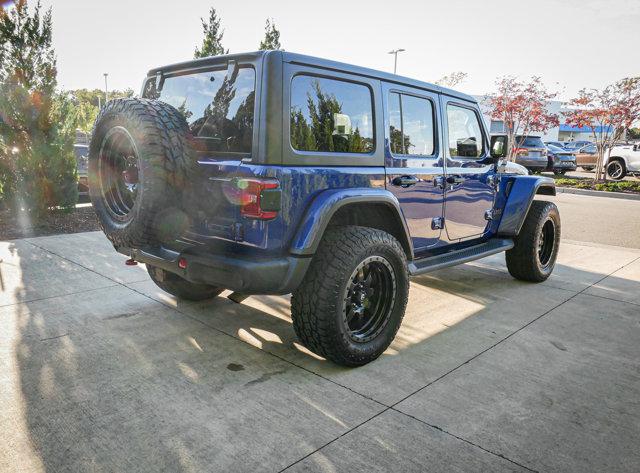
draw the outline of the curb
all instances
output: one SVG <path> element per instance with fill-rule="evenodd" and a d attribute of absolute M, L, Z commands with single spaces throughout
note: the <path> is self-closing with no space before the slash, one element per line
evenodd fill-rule
<path fill-rule="evenodd" d="M 594 190 L 580 189 L 565 187 L 561 187 L 559 186 L 555 188 L 557 193 L 563 193 L 581 195 L 591 196 L 598 197 L 604 197 L 621 199 L 632 200 L 636 200 L 640 201 L 640 194 L 624 193 L 620 192 L 600 191 Z"/>

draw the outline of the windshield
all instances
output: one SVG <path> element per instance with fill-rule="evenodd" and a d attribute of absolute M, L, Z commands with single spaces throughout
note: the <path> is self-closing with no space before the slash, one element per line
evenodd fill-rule
<path fill-rule="evenodd" d="M 544 145 L 540 137 L 533 137 L 525 136 L 527 137 L 517 136 L 516 139 L 516 143 L 520 146 L 530 148 L 544 148 Z"/>
<path fill-rule="evenodd" d="M 552 145 L 553 144 L 548 144 L 547 147 L 549 150 L 555 153 L 566 151 L 566 150 L 558 146 Z"/>
<path fill-rule="evenodd" d="M 166 77 L 159 96 L 155 89 L 155 79 L 150 79 L 145 86 L 144 96 L 150 98 L 158 98 L 179 110 L 184 116 L 194 137 L 201 139 L 208 151 L 240 153 L 251 153 L 254 113 L 255 73 L 253 68 L 236 68 L 229 76 L 227 69 Z"/>

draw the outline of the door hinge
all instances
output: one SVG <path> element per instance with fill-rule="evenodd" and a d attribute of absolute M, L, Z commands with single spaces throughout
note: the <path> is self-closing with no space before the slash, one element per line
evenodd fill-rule
<path fill-rule="evenodd" d="M 436 217 L 432 219 L 431 226 L 432 230 L 441 229 L 444 227 L 444 217 Z"/>

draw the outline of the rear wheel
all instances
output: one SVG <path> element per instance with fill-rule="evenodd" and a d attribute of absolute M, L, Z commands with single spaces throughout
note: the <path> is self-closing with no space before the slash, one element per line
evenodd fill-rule
<path fill-rule="evenodd" d="M 406 257 L 402 248 L 394 237 L 380 230 L 355 226 L 343 226 L 328 229 L 301 285 L 292 295 L 292 316 L 294 328 L 301 342 L 312 351 L 339 364 L 347 366 L 360 366 L 378 358 L 393 340 L 403 318 L 407 302 L 409 286 Z"/>
<path fill-rule="evenodd" d="M 554 175 L 558 176 L 562 176 L 565 175 L 566 171 L 562 170 L 556 170 L 558 171 L 554 171 Z"/>
<path fill-rule="evenodd" d="M 547 201 L 533 201 L 521 230 L 515 240 L 515 247 L 506 252 L 506 262 L 509 273 L 516 279 L 534 282 L 541 282 L 547 279 L 551 274 L 555 265 L 559 247 L 561 226 L 559 213 L 555 204 Z"/>
<path fill-rule="evenodd" d="M 590 172 L 594 170 L 594 167 L 588 166 L 581 166 L 584 171 Z"/>
<path fill-rule="evenodd" d="M 608 175 L 611 179 L 618 180 L 623 179 L 626 175 L 626 168 L 624 162 L 618 159 L 616 159 L 609 162 L 607 166 L 606 171 Z"/>
<path fill-rule="evenodd" d="M 159 288 L 180 299 L 192 301 L 199 301 L 215 297 L 225 290 L 224 288 L 191 282 L 175 274 L 157 267 L 152 266 L 147 264 L 146 266 L 150 277 Z"/>

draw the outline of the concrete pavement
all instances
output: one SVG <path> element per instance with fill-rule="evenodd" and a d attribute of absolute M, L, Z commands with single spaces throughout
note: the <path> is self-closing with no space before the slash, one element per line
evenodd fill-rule
<path fill-rule="evenodd" d="M 640 278 L 640 249 L 563 241 L 557 269 L 551 279 L 539 285 L 517 282 L 506 273 L 502 254 L 414 279 L 407 314 L 395 342 L 379 360 L 359 369 L 344 369 L 320 359 L 300 346 L 291 327 L 288 297 L 255 296 L 238 305 L 223 297 L 200 303 L 180 303 L 154 286 L 143 267 L 126 267 L 100 232 L 0 242 L 0 466 L 0 471 L 425 471 L 637 471 L 640 464 Z"/>

